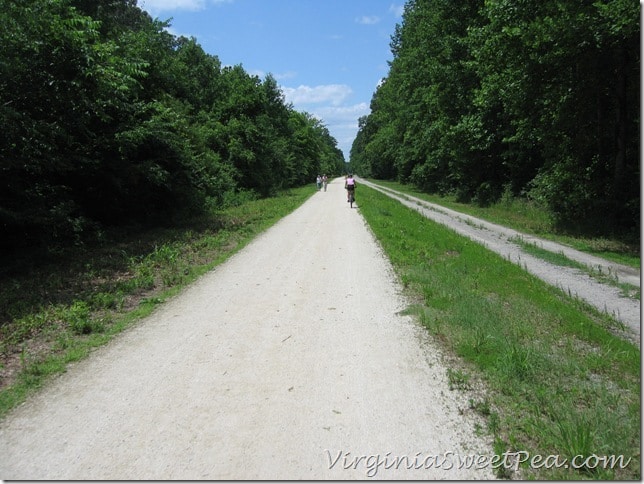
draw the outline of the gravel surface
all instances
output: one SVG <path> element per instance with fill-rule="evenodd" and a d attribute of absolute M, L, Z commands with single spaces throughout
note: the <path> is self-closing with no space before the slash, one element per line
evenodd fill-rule
<path fill-rule="evenodd" d="M 615 328 L 615 332 L 639 345 L 641 323 L 640 300 L 625 297 L 619 288 L 600 282 L 586 272 L 573 268 L 558 266 L 544 261 L 525 252 L 522 247 L 513 241 L 518 238 L 552 252 L 561 253 L 570 259 L 581 263 L 594 271 L 611 275 L 621 282 L 640 288 L 640 273 L 636 269 L 618 264 L 578 251 L 566 246 L 525 234 L 469 216 L 397 191 L 375 185 L 360 178 L 359 183 L 369 186 L 397 200 L 427 217 L 450 228 L 458 233 L 478 242 L 509 260 L 518 263 L 529 272 L 548 283 L 560 288 L 566 293 L 583 300 L 600 311 L 607 313 L 626 327 Z"/>
<path fill-rule="evenodd" d="M 347 205 L 342 182 L 339 178 L 226 262 L 162 306 L 154 314 L 68 370 L 0 423 L 0 478 L 13 480 L 218 479 L 457 479 L 494 478 L 490 468 L 459 467 L 458 456 L 492 455 L 491 443 L 475 436 L 476 417 L 468 410 L 467 395 L 448 389 L 445 365 L 439 352 L 411 319 L 398 313 L 407 306 L 391 267 L 358 212 Z"/>

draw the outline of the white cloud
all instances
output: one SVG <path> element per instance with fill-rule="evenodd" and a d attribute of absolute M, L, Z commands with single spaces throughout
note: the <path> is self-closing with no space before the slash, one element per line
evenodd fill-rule
<path fill-rule="evenodd" d="M 263 79 L 266 75 L 266 73 L 264 71 L 260 70 L 247 70 L 246 72 L 251 76 L 256 76 L 261 79 Z"/>
<path fill-rule="evenodd" d="M 274 73 L 273 76 L 276 80 L 280 81 L 281 80 L 291 79 L 297 77 L 297 72 L 293 71 L 286 71 L 288 72 L 280 73 Z"/>
<path fill-rule="evenodd" d="M 139 6 L 144 10 L 156 14 L 163 11 L 174 11 L 178 10 L 197 11 L 203 10 L 210 4 L 216 5 L 226 3 L 231 3 L 235 0 L 139 0 Z"/>
<path fill-rule="evenodd" d="M 360 17 L 356 18 L 356 22 L 360 24 L 367 25 L 372 25 L 377 24 L 380 20 L 380 18 L 376 16 L 365 16 L 367 15 Z"/>
<path fill-rule="evenodd" d="M 389 11 L 393 13 L 395 17 L 402 17 L 402 16 L 404 12 L 404 5 L 400 5 L 392 4 L 389 9 Z"/>
<path fill-rule="evenodd" d="M 344 152 L 346 160 L 349 161 L 350 149 L 359 129 L 358 122 L 359 117 L 369 114 L 370 108 L 368 103 L 363 102 L 358 104 L 347 106 L 322 106 L 313 110 L 312 115 L 321 120 L 327 127 L 330 133 L 336 140 L 340 149 Z"/>
<path fill-rule="evenodd" d="M 361 103 L 349 106 L 340 106 L 336 107 L 330 106 L 316 108 L 313 114 L 329 123 L 340 124 L 355 121 L 355 125 L 357 128 L 357 121 L 359 117 L 368 114 L 370 110 L 368 103 Z"/>
<path fill-rule="evenodd" d="M 141 8 L 149 12 L 153 12 L 157 13 L 163 11 L 181 10 L 196 11 L 203 10 L 206 6 L 205 0 L 140 0 L 139 5 Z"/>
<path fill-rule="evenodd" d="M 345 103 L 354 92 L 349 86 L 341 84 L 331 84 L 312 87 L 303 85 L 296 88 L 280 86 L 287 102 L 292 103 L 296 110 L 307 112 L 319 120 L 328 128 L 331 135 L 336 139 L 338 146 L 344 153 L 348 161 L 351 147 L 358 130 L 358 119 L 370 112 L 370 104 L 365 102 L 351 105 Z"/>
<path fill-rule="evenodd" d="M 276 81 L 291 79 L 298 76 L 295 71 L 287 71 L 283 73 L 266 72 L 260 69 L 248 70 L 245 69 L 248 74 L 252 76 L 256 76 L 261 79 L 265 79 L 267 75 L 271 75 Z M 232 67 L 231 65 L 227 67 Z"/>
<path fill-rule="evenodd" d="M 282 87 L 283 92 L 287 102 L 291 102 L 295 105 L 305 105 L 312 104 L 329 103 L 334 106 L 338 106 L 344 102 L 347 97 L 351 95 L 353 91 L 349 86 L 340 84 L 330 84 L 328 85 L 322 85 L 313 87 L 302 85 L 296 88 Z"/>

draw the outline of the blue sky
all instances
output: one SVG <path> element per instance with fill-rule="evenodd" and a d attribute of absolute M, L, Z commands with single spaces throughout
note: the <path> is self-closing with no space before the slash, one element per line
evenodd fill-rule
<path fill-rule="evenodd" d="M 396 24 L 401 22 L 404 0 L 138 0 L 138 5 L 155 18 L 171 21 L 170 32 L 178 36 L 194 37 L 207 53 L 217 56 L 224 65 L 242 65 L 247 72 L 262 77 L 271 72 L 282 88 L 287 102 L 291 102 L 296 110 L 308 112 L 322 121 L 328 128 L 349 161 L 349 152 L 358 128 L 358 118 L 369 113 L 369 103 L 378 83 L 388 72 L 388 63 L 392 57 L 389 45 Z"/>

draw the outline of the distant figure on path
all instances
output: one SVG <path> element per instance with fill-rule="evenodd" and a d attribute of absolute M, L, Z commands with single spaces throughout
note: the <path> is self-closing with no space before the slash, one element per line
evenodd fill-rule
<path fill-rule="evenodd" d="M 356 186 L 355 181 L 352 174 L 349 174 L 345 181 L 345 188 L 347 191 L 347 202 L 351 201 L 350 200 L 350 194 L 354 193 L 354 201 L 355 199 L 355 188 Z"/>

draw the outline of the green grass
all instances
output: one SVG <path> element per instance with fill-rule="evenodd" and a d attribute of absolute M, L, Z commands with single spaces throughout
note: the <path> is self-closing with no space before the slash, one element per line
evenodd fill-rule
<path fill-rule="evenodd" d="M 624 297 L 640 300 L 641 296 L 640 287 L 625 283 L 620 283 L 617 276 L 609 271 L 611 270 L 604 271 L 586 266 L 586 265 L 570 259 L 560 252 L 553 252 L 542 248 L 533 243 L 524 242 L 520 237 L 512 240 L 523 248 L 525 252 L 550 263 L 554 265 L 576 269 L 586 273 L 598 281 L 605 284 L 620 288 Z"/>
<path fill-rule="evenodd" d="M 519 198 L 505 197 L 500 201 L 488 207 L 480 207 L 475 205 L 458 202 L 454 196 L 441 196 L 424 193 L 411 186 L 396 182 L 377 180 L 371 180 L 373 183 L 402 192 L 433 203 L 525 233 L 534 235 L 568 245 L 578 250 L 598 256 L 614 262 L 640 269 L 640 241 L 627 241 L 615 238 L 595 237 L 586 237 L 567 234 L 555 226 L 551 217 L 547 211 L 533 202 Z"/>
<path fill-rule="evenodd" d="M 240 205 L 216 212 L 197 220 L 185 221 L 177 227 L 114 233 L 101 246 L 72 248 L 58 251 L 54 255 L 30 254 L 5 263 L 5 276 L 0 281 L 0 414 L 0 418 L 39 388 L 50 376 L 64 372 L 68 363 L 84 358 L 93 348 L 101 346 L 151 312 L 160 304 L 241 249 L 257 235 L 294 210 L 315 193 L 310 186 L 291 190 L 273 198 L 246 201 Z"/>
<path fill-rule="evenodd" d="M 610 330 L 616 322 L 532 276 L 516 265 L 376 191 L 363 186 L 361 190 L 361 212 L 392 262 L 413 304 L 409 309 L 450 355 L 455 356 L 462 366 L 448 369 L 448 380 L 453 388 L 466 391 L 473 381 L 483 381 L 486 392 L 472 398 L 471 407 L 487 419 L 487 431 L 492 435 L 496 452 L 525 451 L 533 455 L 559 455 L 569 459 L 577 455 L 622 455 L 631 460 L 625 469 L 522 468 L 523 477 L 542 479 L 640 479 L 640 351 L 636 346 L 613 335 Z"/>
<path fill-rule="evenodd" d="M 525 273 L 520 268 L 372 190 L 362 186 L 360 209 L 391 259 L 414 304 L 409 309 L 445 349 L 463 363 L 450 368 L 446 377 L 454 391 L 472 391 L 478 381 L 485 382 L 486 393 L 473 395 L 469 407 L 487 420 L 484 431 L 493 436 L 495 451 L 522 450 L 533 454 L 570 456 L 574 454 L 623 455 L 633 460 L 625 469 L 614 471 L 598 469 L 524 469 L 525 476 L 546 479 L 576 479 L 581 478 L 640 479 L 640 352 L 636 347 L 611 335 L 609 329 L 614 322 Z M 314 193 L 309 186 L 275 198 L 251 201 L 176 228 L 118 234 L 100 247 L 80 248 L 56 254 L 55 261 L 33 258 L 15 261 L 16 272 L 0 280 L 0 372 L 15 364 L 19 371 L 0 389 L 0 417 L 20 403 L 52 376 L 64 371 L 68 363 L 81 359 L 151 312 L 164 301 L 247 244 L 254 237 L 300 205 Z"/>

